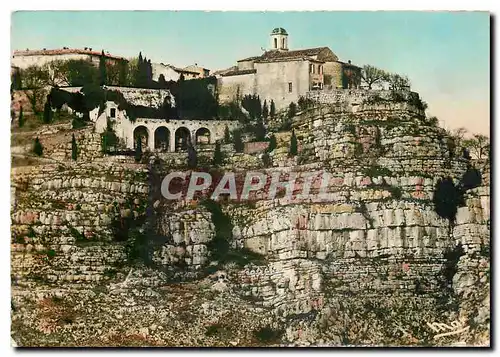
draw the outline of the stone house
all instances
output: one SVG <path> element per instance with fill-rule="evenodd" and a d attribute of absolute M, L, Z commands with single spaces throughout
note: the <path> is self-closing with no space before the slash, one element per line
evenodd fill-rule
<path fill-rule="evenodd" d="M 256 94 L 260 96 L 261 100 L 274 101 L 278 109 L 287 107 L 291 101 L 295 102 L 309 91 L 337 88 L 358 88 L 361 81 L 361 68 L 350 63 L 343 62 L 327 47 L 322 47 L 294 50 L 288 50 L 288 34 L 284 28 L 275 28 L 270 35 L 271 43 L 271 50 L 266 51 L 261 55 L 247 58 L 237 61 L 237 66 L 229 70 L 217 72 L 218 76 L 219 98 L 223 103 L 232 101 L 237 95 Z"/>
<path fill-rule="evenodd" d="M 98 66 L 100 59 L 102 55 L 102 51 L 93 51 L 92 48 L 76 49 L 65 48 L 61 49 L 57 49 L 49 50 L 45 49 L 39 50 L 32 50 L 14 51 L 11 60 L 11 65 L 19 68 L 24 69 L 33 65 L 42 66 L 48 63 L 58 60 L 90 60 L 94 65 Z M 123 61 L 128 62 L 126 58 L 109 54 L 109 52 L 105 52 L 104 55 L 105 59 L 110 63 L 116 64 Z"/>
<path fill-rule="evenodd" d="M 163 75 L 166 81 L 175 81 L 179 80 L 180 76 L 183 75 L 185 80 L 207 77 L 209 75 L 205 75 L 205 73 L 209 73 L 209 70 L 199 67 L 190 66 L 183 68 L 176 67 L 170 64 L 158 63 L 152 63 L 152 71 L 153 69 L 152 78 L 154 81 L 158 81 L 160 75 Z"/>

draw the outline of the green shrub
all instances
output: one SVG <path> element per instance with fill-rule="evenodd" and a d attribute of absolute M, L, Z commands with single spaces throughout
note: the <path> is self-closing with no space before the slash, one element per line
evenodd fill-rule
<path fill-rule="evenodd" d="M 439 179 L 435 187 L 433 197 L 434 209 L 437 214 L 441 217 L 447 219 L 452 223 L 454 223 L 458 209 L 458 207 L 463 206 L 465 202 L 462 191 L 454 185 L 452 178 L 447 177 L 445 178 Z"/>
<path fill-rule="evenodd" d="M 240 153 L 244 151 L 244 144 L 242 140 L 241 131 L 238 129 L 237 129 L 233 131 L 233 142 L 234 148 L 236 152 Z"/>
<path fill-rule="evenodd" d="M 221 166 L 223 163 L 223 154 L 221 150 L 221 145 L 218 139 L 216 142 L 214 153 L 213 156 L 212 164 L 215 166 Z"/>
<path fill-rule="evenodd" d="M 42 155 L 43 157 L 43 147 L 38 137 L 37 137 L 34 142 L 33 151 L 34 154 L 41 157 Z"/>
<path fill-rule="evenodd" d="M 289 156 L 289 157 L 296 156 L 298 152 L 298 144 L 296 136 L 294 131 L 292 131 L 292 134 L 290 139 Z"/>
<path fill-rule="evenodd" d="M 72 129 L 79 129 L 87 126 L 87 122 L 83 119 L 79 117 L 76 117 L 72 119 Z"/>
<path fill-rule="evenodd" d="M 253 334 L 255 339 L 256 339 L 260 342 L 266 344 L 275 343 L 279 342 L 280 339 L 284 332 L 282 330 L 278 330 L 274 329 L 269 326 L 267 326 L 256 330 Z"/>
<path fill-rule="evenodd" d="M 372 177 L 376 177 L 383 176 L 381 177 L 393 176 L 393 172 L 390 169 L 386 168 L 376 165 L 370 167 L 362 169 L 362 174 L 365 176 Z"/>
<path fill-rule="evenodd" d="M 276 138 L 274 134 L 271 134 L 270 138 L 269 139 L 269 145 L 267 149 L 266 148 L 266 152 L 270 153 L 271 152 L 275 150 L 277 146 L 277 143 Z"/>
<path fill-rule="evenodd" d="M 76 161 L 77 160 L 78 152 L 77 144 L 76 139 L 73 133 L 72 138 L 72 144 L 71 142 L 72 148 L 72 160 Z"/>
<path fill-rule="evenodd" d="M 297 105 L 293 102 L 292 101 L 289 105 L 287 113 L 287 118 L 290 119 L 291 119 L 296 115 L 297 111 Z"/>

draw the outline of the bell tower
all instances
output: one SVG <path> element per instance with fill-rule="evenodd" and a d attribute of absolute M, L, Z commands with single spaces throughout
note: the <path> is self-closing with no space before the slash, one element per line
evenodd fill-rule
<path fill-rule="evenodd" d="M 288 51 L 288 34 L 284 28 L 275 28 L 272 32 L 270 36 L 271 36 L 271 50 L 286 51 Z"/>

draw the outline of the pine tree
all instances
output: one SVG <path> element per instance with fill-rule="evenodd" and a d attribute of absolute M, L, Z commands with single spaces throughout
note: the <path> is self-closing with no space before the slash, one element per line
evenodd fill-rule
<path fill-rule="evenodd" d="M 276 110 L 274 100 L 271 100 L 270 107 L 270 117 L 273 118 L 274 118 L 276 114 Z"/>
<path fill-rule="evenodd" d="M 269 114 L 268 105 L 267 107 L 267 102 L 265 99 L 264 102 L 262 110 L 262 116 L 265 121 L 268 118 Z"/>
<path fill-rule="evenodd" d="M 261 141 L 265 139 L 266 131 L 266 129 L 263 123 L 263 121 L 261 117 L 257 117 L 255 127 L 254 133 L 256 137 L 256 140 Z"/>
<path fill-rule="evenodd" d="M 25 119 L 24 121 L 23 108 L 21 105 L 20 110 L 19 116 L 18 123 L 19 128 L 22 128 L 24 125 Z"/>
<path fill-rule="evenodd" d="M 50 104 L 48 100 L 45 104 L 44 109 L 43 117 L 43 121 L 45 124 L 49 124 L 52 120 L 52 109 Z"/>
<path fill-rule="evenodd" d="M 293 102 L 292 101 L 289 105 L 288 109 L 287 116 L 290 120 L 292 118 L 296 115 L 297 109 L 297 105 Z"/>
<path fill-rule="evenodd" d="M 43 154 L 43 147 L 37 136 L 34 142 L 34 145 L 33 150 L 34 154 L 38 156 L 42 156 Z"/>
<path fill-rule="evenodd" d="M 101 86 L 107 84 L 107 76 L 106 61 L 104 52 L 102 49 L 101 55 L 99 61 L 99 82 Z"/>
<path fill-rule="evenodd" d="M 135 154 L 135 161 L 139 163 L 142 157 L 142 142 L 140 134 L 137 138 Z"/>
<path fill-rule="evenodd" d="M 298 155 L 297 154 L 298 150 L 297 143 L 297 139 L 293 130 L 292 129 L 292 133 L 290 141 L 289 155 L 290 157 Z"/>
<path fill-rule="evenodd" d="M 233 133 L 233 143 L 235 151 L 240 153 L 243 152 L 244 148 L 244 144 L 242 140 L 241 133 L 239 130 L 235 130 Z"/>
<path fill-rule="evenodd" d="M 76 139 L 73 133 L 72 137 L 72 141 L 71 145 L 72 149 L 72 160 L 76 161 L 77 160 L 78 152 L 77 144 Z"/>
<path fill-rule="evenodd" d="M 191 143 L 189 141 L 187 149 L 188 155 L 188 167 L 192 169 L 196 168 L 197 166 L 197 153 L 195 149 Z"/>
<path fill-rule="evenodd" d="M 229 129 L 227 125 L 225 126 L 224 135 L 224 143 L 227 144 L 231 142 L 231 139 Z"/>
<path fill-rule="evenodd" d="M 221 145 L 218 139 L 216 142 L 215 151 L 214 149 L 213 164 L 214 166 L 218 166 L 222 165 L 223 161 L 223 155 L 221 149 Z"/>

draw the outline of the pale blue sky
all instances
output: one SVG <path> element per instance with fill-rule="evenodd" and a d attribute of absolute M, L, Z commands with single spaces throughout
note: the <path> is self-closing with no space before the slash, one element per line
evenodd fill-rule
<path fill-rule="evenodd" d="M 75 48 L 91 47 L 96 50 L 104 49 L 113 54 L 129 57 L 136 56 L 140 51 L 153 61 L 183 66 L 195 63 L 214 70 L 232 66 L 239 59 L 261 53 L 261 47 L 269 47 L 269 34 L 274 27 L 284 27 L 289 34 L 289 48 L 295 49 L 328 45 L 343 61 L 351 60 L 355 65 L 371 64 L 390 71 L 408 75 L 414 89 L 429 103 L 429 114 L 438 116 L 445 127 L 452 128 L 463 126 L 474 132 L 489 133 L 490 21 L 488 13 L 472 12 L 232 12 L 102 11 L 62 12 L 38 11 L 34 12 L 17 12 L 12 15 L 11 49 L 32 49 L 70 47 Z"/>

